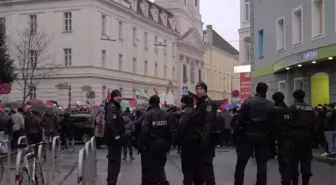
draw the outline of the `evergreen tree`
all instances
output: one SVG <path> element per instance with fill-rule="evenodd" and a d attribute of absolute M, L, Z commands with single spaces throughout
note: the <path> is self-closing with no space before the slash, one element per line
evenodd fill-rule
<path fill-rule="evenodd" d="M 0 83 L 11 83 L 16 79 L 17 75 L 16 71 L 15 70 L 14 59 L 13 61 L 8 53 L 8 51 L 6 43 L 6 39 L 5 26 L 2 24 L 0 24 Z"/>

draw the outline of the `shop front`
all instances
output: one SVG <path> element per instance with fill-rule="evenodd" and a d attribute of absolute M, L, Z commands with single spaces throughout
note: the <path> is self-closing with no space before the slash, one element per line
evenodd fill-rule
<path fill-rule="evenodd" d="M 287 97 L 286 99 L 288 103 L 293 101 L 291 95 L 293 91 L 297 89 L 303 89 L 306 93 L 306 101 L 310 103 L 314 106 L 321 104 L 327 104 L 332 102 L 336 102 L 336 45 L 318 48 L 302 52 L 289 56 L 277 62 L 272 66 L 272 70 L 273 74 L 279 77 L 278 86 L 278 91 L 281 91 L 285 93 Z"/>

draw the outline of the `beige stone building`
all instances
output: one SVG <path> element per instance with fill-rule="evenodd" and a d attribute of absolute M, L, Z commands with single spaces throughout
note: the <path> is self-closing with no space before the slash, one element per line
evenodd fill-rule
<path fill-rule="evenodd" d="M 237 81 L 234 76 L 234 67 L 238 62 L 238 58 L 239 52 L 215 31 L 211 25 L 208 25 L 206 30 L 203 32 L 204 38 L 204 42 L 206 46 L 206 50 L 204 55 L 204 59 L 205 63 L 204 68 L 206 82 L 208 85 L 208 94 L 210 98 L 218 100 L 221 99 L 228 98 L 231 103 L 231 96 L 232 92 L 237 85 Z"/>

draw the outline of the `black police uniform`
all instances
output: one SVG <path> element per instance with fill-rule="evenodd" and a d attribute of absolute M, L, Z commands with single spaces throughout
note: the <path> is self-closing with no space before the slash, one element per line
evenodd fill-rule
<path fill-rule="evenodd" d="M 194 185 L 215 185 L 215 181 L 213 164 L 213 160 L 215 153 L 215 147 L 213 135 L 213 130 L 215 122 L 217 109 L 213 102 L 206 96 L 202 96 L 204 97 L 199 98 L 196 107 L 192 113 L 190 123 L 187 128 L 186 137 L 184 148 L 183 156 L 189 156 L 189 160 L 184 162 L 190 168 L 192 174 L 196 174 L 193 179 Z M 186 182 L 188 183 L 184 185 L 189 185 L 191 182 Z"/>
<path fill-rule="evenodd" d="M 239 135 L 239 142 L 237 152 L 238 157 L 235 172 L 235 181 L 234 185 L 243 185 L 244 181 L 244 174 L 245 168 L 249 159 L 253 153 L 253 151 L 255 152 L 256 160 L 258 168 L 257 177 L 257 185 L 266 185 L 267 181 L 267 162 L 269 158 L 270 153 L 269 144 L 267 140 L 269 128 L 271 121 L 271 113 L 273 105 L 272 102 L 268 101 L 265 95 L 261 95 L 257 94 L 255 97 L 245 100 L 241 106 L 238 122 L 239 126 L 236 128 L 242 128 Z"/>
<path fill-rule="evenodd" d="M 275 133 L 275 137 L 278 142 L 278 161 L 279 169 L 281 176 L 281 181 L 282 185 L 290 185 L 291 183 L 292 175 L 291 162 L 291 158 L 294 150 L 293 133 L 292 121 L 292 117 L 288 112 L 288 107 L 284 104 L 282 105 L 277 105 L 273 108 L 272 113 L 272 121 L 274 128 Z"/>
<path fill-rule="evenodd" d="M 311 169 L 312 151 L 312 139 L 317 127 L 315 124 L 317 123 L 314 110 L 312 106 L 305 103 L 297 101 L 288 108 L 288 112 L 292 117 L 292 126 L 294 129 L 293 135 L 294 147 L 293 155 L 291 156 L 292 160 L 291 165 L 292 163 L 292 180 L 293 185 L 297 185 L 298 183 L 299 172 L 298 171 L 298 165 L 300 162 L 301 169 L 302 181 L 303 185 L 309 185 L 309 180 L 312 175 Z"/>
<path fill-rule="evenodd" d="M 169 150 L 171 142 L 171 131 L 170 126 L 168 122 L 168 116 L 165 111 L 161 110 L 159 106 L 152 106 L 150 110 L 145 114 L 140 138 L 139 139 L 139 147 L 141 150 L 142 177 L 142 185 L 168 185 L 169 183 L 166 178 L 166 174 L 164 168 L 166 163 L 167 157 L 166 155 Z"/>
<path fill-rule="evenodd" d="M 112 101 L 107 105 L 105 115 L 106 113 L 105 120 L 105 131 L 104 135 L 108 148 L 108 156 L 107 154 L 108 162 L 108 172 L 107 179 L 108 185 L 116 185 L 121 166 L 121 160 L 123 141 L 123 137 L 125 130 L 124 126 L 124 122 L 121 111 L 121 107 L 119 103 L 114 101 Z"/>
<path fill-rule="evenodd" d="M 183 184 L 186 185 L 190 185 L 197 181 L 197 174 L 195 170 L 196 168 L 195 163 L 196 158 L 195 160 L 190 154 L 192 150 L 190 150 L 188 143 L 188 139 L 186 134 L 191 123 L 190 122 L 191 116 L 193 112 L 193 105 L 188 105 L 184 107 L 183 108 L 177 131 L 176 138 L 176 144 L 180 146 L 181 146 L 181 164 L 182 170 L 184 177 Z"/>

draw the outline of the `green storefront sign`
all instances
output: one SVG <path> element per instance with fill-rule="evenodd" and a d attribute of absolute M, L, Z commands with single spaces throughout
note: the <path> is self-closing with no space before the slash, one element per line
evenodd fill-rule
<path fill-rule="evenodd" d="M 290 66 L 314 60 L 319 60 L 327 58 L 331 56 L 335 56 L 336 52 L 336 45 L 329 45 L 331 46 L 327 46 L 315 49 L 304 51 L 287 57 L 276 62 L 271 66 L 264 67 L 254 71 L 252 71 L 252 78 L 254 78 L 271 74 Z"/>

